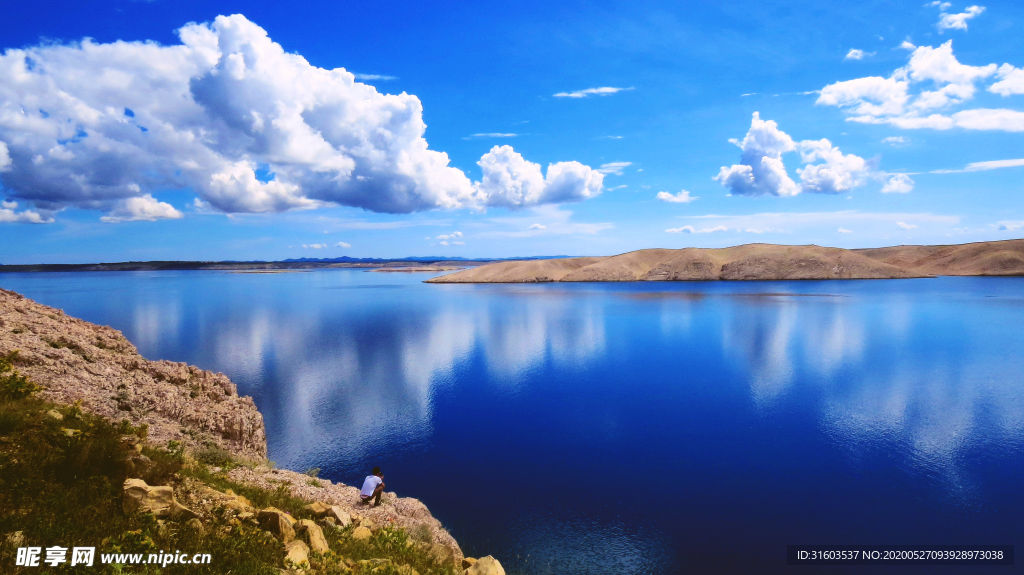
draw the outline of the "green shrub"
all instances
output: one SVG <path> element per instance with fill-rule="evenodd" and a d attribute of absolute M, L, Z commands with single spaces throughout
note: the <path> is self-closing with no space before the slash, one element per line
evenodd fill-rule
<path fill-rule="evenodd" d="M 42 389 L 42 388 L 29 381 L 26 377 L 19 374 L 13 367 L 19 352 L 15 350 L 6 355 L 0 357 L 0 399 L 7 400 L 16 400 L 25 398 Z"/>

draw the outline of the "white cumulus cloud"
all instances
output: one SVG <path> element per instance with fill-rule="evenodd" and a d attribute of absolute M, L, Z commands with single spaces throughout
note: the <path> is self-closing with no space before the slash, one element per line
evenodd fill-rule
<path fill-rule="evenodd" d="M 125 219 L 127 200 L 134 198 L 153 207 L 147 197 L 158 189 L 189 188 L 214 209 L 224 212 L 272 212 L 342 205 L 389 213 L 487 206 L 489 196 L 509 198 L 514 192 L 473 183 L 466 174 L 450 165 L 448 154 L 428 148 L 420 100 L 412 94 L 382 94 L 343 68 L 322 69 L 273 42 L 264 30 L 241 15 L 220 16 L 208 24 L 188 24 L 177 31 L 181 43 L 165 46 L 154 42 L 52 43 L 7 50 L 0 56 L 0 142 L 4 142 L 2 183 L 6 194 L 50 213 L 68 206 L 107 212 L 108 218 Z M 600 178 L 584 180 L 582 195 L 576 177 L 587 178 L 590 168 L 574 162 L 551 165 L 558 182 L 536 201 L 577 201 L 600 193 Z"/>
<path fill-rule="evenodd" d="M 542 204 L 574 202 L 595 197 L 601 193 L 604 174 L 578 162 L 561 162 L 550 164 L 543 176 L 540 164 L 527 161 L 511 147 L 506 145 L 493 147 L 478 163 L 483 172 L 483 179 L 475 185 L 478 200 L 485 205 L 515 209 Z"/>
<path fill-rule="evenodd" d="M 29 210 L 24 210 L 20 212 L 15 211 L 18 206 L 18 202 L 8 201 L 3 201 L 0 205 L 0 223 L 32 223 L 39 224 L 52 223 L 54 220 L 52 216 L 45 216 L 35 211 Z"/>
<path fill-rule="evenodd" d="M 560 92 L 553 95 L 554 97 L 563 98 L 584 98 L 592 95 L 605 96 L 615 94 L 622 91 L 634 90 L 632 87 L 627 88 L 613 87 L 600 87 L 596 88 L 591 88 L 570 92 Z"/>
<path fill-rule="evenodd" d="M 346 242 L 338 242 L 335 246 L 335 247 L 342 248 L 350 248 L 351 246 L 352 245 Z"/>
<path fill-rule="evenodd" d="M 940 15 L 940 19 L 937 25 L 940 32 L 950 29 L 955 29 L 968 30 L 967 20 L 974 18 L 984 12 L 985 7 L 977 6 L 969 6 L 964 13 L 950 14 L 944 13 Z M 943 11 L 950 6 L 947 2 L 939 6 Z"/>
<path fill-rule="evenodd" d="M 459 238 L 463 237 L 463 233 L 459 231 L 456 231 L 450 234 L 445 234 L 439 235 L 434 239 L 441 240 L 450 240 Z"/>
<path fill-rule="evenodd" d="M 882 187 L 881 192 L 884 193 L 908 193 L 913 190 L 915 182 L 906 174 L 898 173 L 900 174 L 892 174 Z"/>
<path fill-rule="evenodd" d="M 690 195 L 690 192 L 686 190 L 681 190 L 680 192 L 674 195 L 668 192 L 662 191 L 657 193 L 656 198 L 659 200 L 671 203 L 689 203 L 699 198 Z"/>
<path fill-rule="evenodd" d="M 547 229 L 547 226 L 537 223 L 530 225 L 529 229 L 534 230 L 543 230 Z"/>
<path fill-rule="evenodd" d="M 100 218 L 102 222 L 115 223 L 127 221 L 154 221 L 160 219 L 178 219 L 183 217 L 181 212 L 168 203 L 158 201 L 149 194 L 138 197 L 132 197 L 114 202 L 107 215 Z"/>
<path fill-rule="evenodd" d="M 846 192 L 871 180 L 880 179 L 885 175 L 875 170 L 873 163 L 853 154 L 844 154 L 827 139 L 796 142 L 787 134 L 779 129 L 774 121 L 760 119 L 759 114 L 755 111 L 749 131 L 742 141 L 730 140 L 742 149 L 741 163 L 730 167 L 722 167 L 715 178 L 734 195 L 758 195 L 793 196 L 802 192 L 836 194 Z M 792 180 L 787 172 L 782 158 L 784 153 L 798 151 L 805 166 L 796 170 L 800 178 L 799 184 Z"/>
<path fill-rule="evenodd" d="M 837 229 L 838 234 L 839 233 L 843 233 L 845 234 L 852 233 L 852 230 L 851 230 L 841 227 Z"/>
<path fill-rule="evenodd" d="M 914 224 L 910 224 L 900 221 L 895 222 L 895 223 L 897 227 L 903 230 L 911 230 L 917 228 L 918 226 Z"/>
<path fill-rule="evenodd" d="M 1024 92 L 1024 72 L 1009 64 L 974 66 L 960 63 L 953 53 L 952 40 L 937 47 L 906 45 L 912 50 L 907 65 L 894 71 L 890 77 L 873 76 L 837 82 L 824 87 L 819 94 L 816 104 L 840 107 L 851 116 L 847 120 L 865 123 L 888 124 L 905 129 L 930 129 L 947 130 L 956 127 L 972 130 L 1024 131 L 1024 113 L 1016 110 L 978 108 L 949 113 L 948 109 L 968 103 L 974 98 L 978 83 L 998 79 L 986 88 L 991 92 L 1006 96 Z"/>
<path fill-rule="evenodd" d="M 328 247 L 328 245 L 327 244 L 319 243 L 315 243 L 313 244 L 304 244 L 301 246 L 305 249 L 324 249 Z"/>

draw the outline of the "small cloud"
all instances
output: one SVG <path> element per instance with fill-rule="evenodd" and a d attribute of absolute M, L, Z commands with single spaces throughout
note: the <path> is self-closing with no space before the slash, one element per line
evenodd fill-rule
<path fill-rule="evenodd" d="M 852 230 L 851 230 L 841 227 L 837 229 L 838 233 L 849 234 L 847 233 L 852 233 Z"/>
<path fill-rule="evenodd" d="M 564 98 L 585 98 L 594 95 L 605 96 L 614 94 L 623 91 L 633 90 L 633 87 L 626 88 L 612 87 L 600 87 L 596 88 L 592 88 L 571 92 L 562 92 L 554 94 L 553 97 Z"/>
<path fill-rule="evenodd" d="M 908 40 L 904 40 L 899 46 L 899 48 L 912 51 L 916 49 L 918 47 Z"/>
<path fill-rule="evenodd" d="M 895 222 L 897 227 L 903 230 L 911 230 L 917 228 L 918 226 L 913 224 L 909 224 L 901 221 L 896 221 L 898 222 Z"/>
<path fill-rule="evenodd" d="M 623 185 L 615 186 L 616 187 L 607 188 L 607 191 L 613 191 L 626 188 L 629 186 L 624 184 Z"/>
<path fill-rule="evenodd" d="M 616 140 L 623 139 L 623 136 L 611 135 L 607 135 L 605 136 L 601 136 L 596 139 L 607 139 Z"/>
<path fill-rule="evenodd" d="M 453 240 L 452 245 L 465 245 L 465 242 L 459 241 L 454 241 Z"/>
<path fill-rule="evenodd" d="M 440 241 L 439 244 L 441 245 L 448 246 L 449 244 L 449 242 L 447 241 Z"/>
<path fill-rule="evenodd" d="M 128 198 L 118 201 L 108 215 L 100 218 L 101 221 L 108 223 L 117 223 L 129 221 L 155 221 L 159 219 L 179 219 L 183 217 L 182 213 L 168 203 L 158 201 L 150 193 L 142 196 Z"/>
<path fill-rule="evenodd" d="M 542 224 L 536 223 L 532 225 L 531 225 L 529 229 L 536 230 L 544 230 L 548 228 Z"/>
<path fill-rule="evenodd" d="M 0 205 L 0 223 L 23 223 L 46 224 L 54 222 L 54 218 L 44 216 L 37 212 L 30 210 L 24 210 L 20 212 L 14 212 L 19 203 L 12 201 L 3 201 Z"/>
<path fill-rule="evenodd" d="M 313 244 L 304 244 L 301 246 L 305 249 L 324 249 L 328 247 L 328 245 L 327 244 L 319 243 L 315 243 Z"/>
<path fill-rule="evenodd" d="M 887 144 L 898 147 L 909 144 L 909 139 L 905 137 L 901 136 L 891 136 L 883 139 L 881 142 Z"/>
<path fill-rule="evenodd" d="M 991 170 L 1024 166 L 1024 159 L 1010 159 L 1006 160 L 1001 160 L 974 162 L 969 164 L 963 169 L 944 169 L 931 171 L 931 173 L 941 174 L 950 173 L 959 173 Z"/>
<path fill-rule="evenodd" d="M 941 33 L 949 29 L 953 29 L 968 30 L 967 20 L 974 18 L 984 12 L 985 7 L 977 6 L 969 6 L 964 13 L 950 14 L 941 13 L 940 19 L 937 25 L 938 29 Z M 948 3 L 939 4 L 940 10 L 944 10 L 949 7 Z"/>
<path fill-rule="evenodd" d="M 925 3 L 925 7 L 938 7 L 940 11 L 945 11 L 951 7 L 951 2 L 945 2 L 940 0 L 936 0 L 926 4 Z"/>
<path fill-rule="evenodd" d="M 605 174 L 622 175 L 624 169 L 633 164 L 630 162 L 612 162 L 603 164 L 595 171 Z"/>
<path fill-rule="evenodd" d="M 665 202 L 674 203 L 689 203 L 699 198 L 690 195 L 690 192 L 685 189 L 674 195 L 664 191 L 659 192 L 656 196 L 657 199 Z"/>
<path fill-rule="evenodd" d="M 899 173 L 901 174 L 892 174 L 883 186 L 881 190 L 882 193 L 910 193 L 914 188 L 915 182 L 906 174 Z"/>
<path fill-rule="evenodd" d="M 745 94 L 741 94 L 740 97 L 747 97 L 752 96 L 758 94 L 756 93 L 743 93 Z"/>
<path fill-rule="evenodd" d="M 335 246 L 335 247 L 344 248 L 350 248 L 351 244 L 344 242 L 338 242 Z"/>
<path fill-rule="evenodd" d="M 449 240 L 463 237 L 463 232 L 456 231 L 450 234 L 443 234 L 435 237 L 434 239 L 439 240 Z M 442 242 L 443 245 L 447 245 L 446 243 Z"/>
<path fill-rule="evenodd" d="M 999 221 L 997 229 L 1000 231 L 1013 231 L 1018 230 L 1024 228 L 1024 221 Z"/>
<path fill-rule="evenodd" d="M 874 55 L 874 52 L 866 52 L 862 50 L 858 49 L 850 49 L 844 58 L 846 60 L 861 60 L 867 56 L 871 56 Z"/>
<path fill-rule="evenodd" d="M 462 138 L 465 140 L 473 139 L 496 138 L 509 138 L 518 137 L 520 134 L 512 133 L 478 133 Z"/>
<path fill-rule="evenodd" d="M 710 233 L 722 231 L 728 231 L 728 227 L 722 225 L 711 228 L 696 229 L 691 226 L 685 226 L 678 228 L 672 228 L 665 230 L 668 233 Z"/>
<path fill-rule="evenodd" d="M 363 74 L 355 73 L 354 75 L 356 80 L 369 81 L 387 81 L 399 79 L 397 77 L 388 75 L 368 74 Z"/>

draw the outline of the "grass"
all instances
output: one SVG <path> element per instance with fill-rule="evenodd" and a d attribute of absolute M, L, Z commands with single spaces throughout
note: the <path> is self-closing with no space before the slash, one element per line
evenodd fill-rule
<path fill-rule="evenodd" d="M 16 548 L 6 543 L 0 547 L 0 572 L 18 574 L 86 573 L 91 574 L 119 573 L 208 575 L 227 573 L 238 575 L 278 575 L 284 556 L 284 546 L 258 527 L 236 519 L 223 508 L 216 508 L 203 524 L 157 521 L 151 514 L 125 514 L 122 509 L 122 485 L 131 472 L 151 485 L 177 484 L 189 477 L 222 491 L 230 490 L 249 499 L 257 508 L 277 507 L 299 518 L 312 518 L 304 507 L 312 502 L 292 495 L 286 484 L 271 490 L 233 481 L 223 472 L 213 473 L 208 464 L 225 469 L 241 464 L 230 453 L 212 444 L 189 455 L 176 441 L 162 447 L 147 445 L 141 451 L 152 462 L 134 473 L 132 460 L 139 457 L 126 435 L 145 442 L 149 430 L 144 424 L 135 428 L 126 420 L 116 423 L 83 412 L 78 405 L 60 406 L 33 397 L 38 388 L 14 369 L 15 354 L 0 357 L 0 538 L 19 531 L 25 536 L 20 546 L 96 547 L 96 562 L 93 567 L 62 565 L 56 569 L 42 563 L 40 567 L 15 567 Z M 400 529 L 382 528 L 366 541 L 353 540 L 351 526 L 344 529 L 324 528 L 332 553 L 311 555 L 308 573 L 331 575 L 373 573 L 377 575 L 411 575 L 408 565 L 422 575 L 449 575 L 458 572 L 452 564 L 432 555 L 420 532 L 411 537 Z M 99 556 L 105 553 L 158 553 L 162 551 L 212 554 L 210 565 L 100 565 Z"/>

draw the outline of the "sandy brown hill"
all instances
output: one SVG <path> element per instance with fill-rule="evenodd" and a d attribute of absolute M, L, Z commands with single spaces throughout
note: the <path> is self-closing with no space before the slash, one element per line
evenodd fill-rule
<path fill-rule="evenodd" d="M 561 281 L 566 282 L 728 280 L 860 279 L 884 279 L 926 276 L 850 250 L 814 246 L 786 246 L 767 244 L 748 244 L 729 248 L 715 249 L 698 248 L 641 250 L 610 257 L 575 258 L 521 262 L 501 262 L 430 279 L 430 283 L 512 283 Z"/>
<path fill-rule="evenodd" d="M 990 242 L 983 242 L 955 245 L 919 246 L 910 245 L 869 249 L 851 250 L 865 256 L 915 272 L 928 275 L 977 276 L 989 276 L 1024 275 L 1024 239 Z"/>

